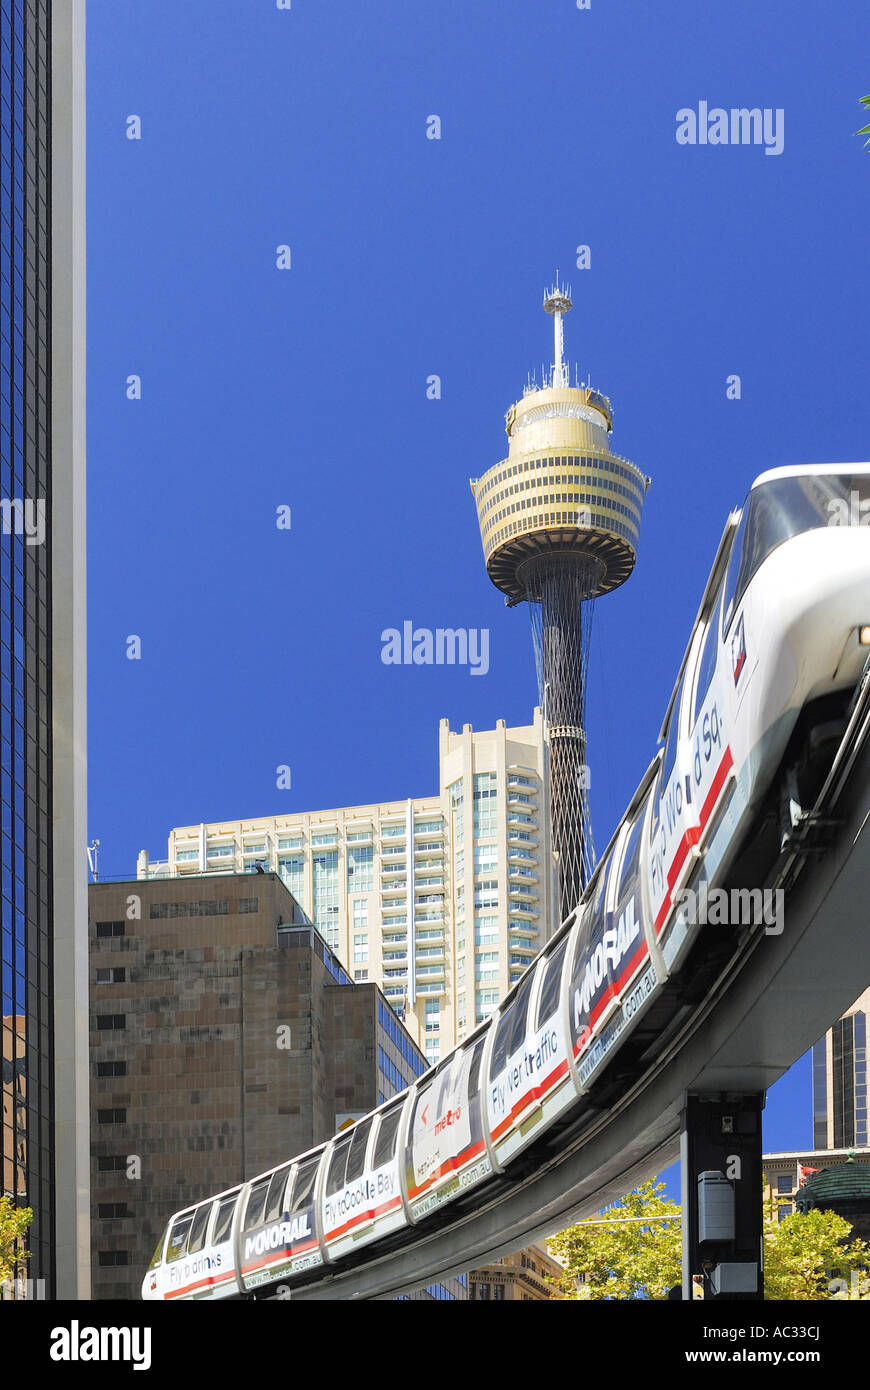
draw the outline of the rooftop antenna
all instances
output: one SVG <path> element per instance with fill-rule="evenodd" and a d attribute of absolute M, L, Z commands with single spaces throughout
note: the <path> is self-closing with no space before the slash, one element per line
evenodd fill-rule
<path fill-rule="evenodd" d="M 563 315 L 572 309 L 569 286 L 559 286 L 559 273 L 557 269 L 555 285 L 544 293 L 543 309 L 554 317 L 554 361 L 552 373 L 552 388 L 566 387 L 569 385 L 568 372 L 564 359 Z"/>
<path fill-rule="evenodd" d="M 91 845 L 87 846 L 87 851 L 89 867 L 94 883 L 98 882 L 98 858 L 100 843 L 99 839 L 94 839 Z"/>

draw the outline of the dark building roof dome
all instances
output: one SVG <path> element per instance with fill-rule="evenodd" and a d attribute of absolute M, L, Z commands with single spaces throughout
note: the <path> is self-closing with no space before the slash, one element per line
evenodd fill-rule
<path fill-rule="evenodd" d="M 870 1210 L 870 1163 L 858 1163 L 850 1156 L 847 1161 L 829 1167 L 815 1174 L 795 1195 L 795 1204 L 800 1211 L 807 1211 L 815 1207 L 835 1209 L 842 1205 L 865 1204 Z"/>

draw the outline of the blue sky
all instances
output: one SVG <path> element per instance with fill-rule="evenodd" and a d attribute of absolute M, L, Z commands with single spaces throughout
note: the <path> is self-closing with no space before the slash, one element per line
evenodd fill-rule
<path fill-rule="evenodd" d="M 699 7 L 696 0 L 591 0 L 507 0 L 486 4 L 293 0 L 289 12 L 266 0 L 88 0 L 89 823 L 105 876 L 133 876 L 140 848 L 163 857 L 172 825 L 431 794 L 437 787 L 437 724 L 528 723 L 537 693 L 526 610 L 508 610 L 486 576 L 469 482 L 505 455 L 504 412 L 552 347 L 541 295 L 558 267 L 573 286 L 575 308 L 566 321 L 566 353 L 614 402 L 614 447 L 653 477 L 632 580 L 597 606 L 587 703 L 595 838 L 604 845 L 649 760 L 721 529 L 756 474 L 777 464 L 868 458 L 866 283 L 870 156 L 853 132 L 864 123 L 858 99 L 869 89 L 870 13 L 863 1 L 743 0 Z M 403 623 L 491 630 L 490 669 L 384 666 L 379 634 Z M 676 112 L 708 106 L 782 109 L 783 153 L 756 146 L 678 145 Z M 766 1147 L 795 1148 L 811 1141 L 807 1059 L 769 1094 Z M 291 766 L 292 789 L 276 789 L 276 767 Z M 292 269 L 276 269 L 277 246 L 290 245 Z M 429 375 L 442 377 L 442 399 L 426 399 Z M 126 399 L 129 375 L 141 376 L 141 400 Z M 741 399 L 726 399 L 728 375 L 740 375 Z M 428 116 L 441 117 L 441 140 L 426 139 Z M 591 247 L 591 268 L 575 268 L 577 246 Z M 289 532 L 274 523 L 280 505 L 292 508 Z M 129 636 L 141 638 L 141 660 L 126 659 Z M 141 140 L 126 138 L 129 116 L 141 118 Z"/>

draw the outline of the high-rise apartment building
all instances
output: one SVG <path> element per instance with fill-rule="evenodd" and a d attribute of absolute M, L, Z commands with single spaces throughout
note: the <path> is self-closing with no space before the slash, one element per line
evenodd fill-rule
<path fill-rule="evenodd" d="M 168 859 L 152 863 L 144 851 L 139 858 L 139 879 L 251 871 L 259 865 L 277 873 L 357 982 L 376 981 L 431 1064 L 491 1011 L 557 926 L 549 836 L 547 745 L 541 711 L 535 710 L 532 725 L 508 729 L 500 720 L 494 730 L 452 732 L 446 719 L 440 723 L 438 794 L 379 804 L 177 827 L 170 833 Z"/>
<path fill-rule="evenodd" d="M 814 1046 L 812 1070 L 813 1086 L 813 1124 L 814 1146 L 818 1149 L 847 1149 L 851 1147 L 866 1148 L 868 1143 L 867 1041 L 870 1030 L 870 987 Z"/>
<path fill-rule="evenodd" d="M 86 1298 L 89 1286 L 87 1083 L 87 920 L 85 844 L 84 377 L 85 264 L 84 255 L 84 0 L 0 0 L 0 812 L 0 950 L 3 1038 L 2 1191 L 34 1209 L 26 1244 L 32 1255 L 23 1271 L 47 1297 Z"/>

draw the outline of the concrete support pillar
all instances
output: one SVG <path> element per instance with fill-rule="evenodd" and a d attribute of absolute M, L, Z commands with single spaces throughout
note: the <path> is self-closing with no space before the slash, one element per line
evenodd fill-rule
<path fill-rule="evenodd" d="M 764 1092 L 745 1094 L 686 1094 L 682 1118 L 681 1148 L 683 1233 L 683 1299 L 758 1300 L 763 1298 L 763 1244 L 761 1114 L 764 1104 Z"/>

